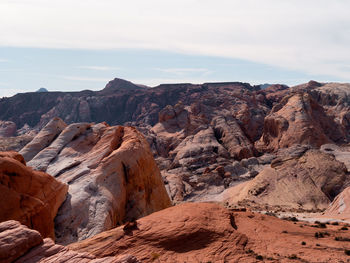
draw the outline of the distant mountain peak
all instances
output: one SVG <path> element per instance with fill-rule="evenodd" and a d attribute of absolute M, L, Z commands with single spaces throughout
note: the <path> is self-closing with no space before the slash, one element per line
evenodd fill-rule
<path fill-rule="evenodd" d="M 117 78 L 112 79 L 114 80 L 109 81 L 105 87 L 102 91 L 103 93 L 116 91 L 119 90 L 126 90 L 139 89 L 143 89 L 145 88 L 140 85 L 137 85 L 129 81 L 123 79 Z"/>
<path fill-rule="evenodd" d="M 40 88 L 35 92 L 47 92 L 49 91 L 45 88 L 42 87 Z"/>

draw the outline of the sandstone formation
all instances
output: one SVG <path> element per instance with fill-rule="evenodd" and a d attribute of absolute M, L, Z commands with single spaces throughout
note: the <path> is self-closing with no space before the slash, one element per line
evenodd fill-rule
<path fill-rule="evenodd" d="M 324 214 L 325 217 L 344 220 L 350 220 L 350 187 L 347 187 L 338 195 L 336 197 L 326 210 Z"/>
<path fill-rule="evenodd" d="M 17 128 L 15 123 L 11 121 L 0 121 L 0 137 L 11 137 L 15 136 Z"/>
<path fill-rule="evenodd" d="M 30 168 L 26 166 L 25 162 L 22 156 L 14 152 L 0 152 L 0 222 L 12 219 L 17 220 L 31 228 L 38 230 L 44 237 L 49 237 L 54 238 L 54 219 L 60 206 L 65 199 L 68 189 L 67 185 L 58 181 L 51 176 L 43 172 L 34 171 Z"/>
<path fill-rule="evenodd" d="M 212 203 L 186 203 L 160 211 L 119 228 L 104 232 L 92 238 L 69 245 L 69 248 L 80 253 L 90 253 L 97 257 L 131 254 L 143 262 L 262 262 L 346 262 L 349 257 L 343 252 L 348 246 L 334 239 L 338 236 L 349 238 L 349 233 L 339 231 L 339 226 L 328 226 L 326 235 L 322 238 L 316 238 L 315 233 L 321 231 L 305 222 L 291 222 L 274 217 L 246 211 L 231 211 Z"/>
<path fill-rule="evenodd" d="M 122 257 L 105 257 L 97 259 L 96 257 L 88 253 L 81 253 L 70 250 L 63 246 L 54 244 L 54 242 L 49 238 L 43 239 L 39 232 L 30 229 L 16 221 L 13 220 L 0 223 L 0 263 L 7 263 L 13 262 L 18 263 L 38 263 L 36 262 L 47 263 L 51 262 L 60 263 L 68 262 L 75 263 L 100 263 L 104 262 L 109 263 L 138 263 L 139 261 L 134 257 L 130 255 L 126 255 Z"/>
<path fill-rule="evenodd" d="M 246 204 L 254 206 L 278 208 L 289 209 L 309 210 L 318 209 L 326 209 L 335 196 L 342 191 L 349 182 L 349 178 L 346 167 L 343 163 L 336 161 L 334 157 L 316 150 L 310 150 L 298 157 L 289 156 L 284 159 L 278 158 L 272 161 L 271 167 L 265 169 L 261 172 L 252 180 L 238 185 L 227 190 L 223 194 L 223 200 L 231 204 Z"/>
<path fill-rule="evenodd" d="M 275 151 L 281 148 L 291 147 L 294 144 L 306 144 L 319 147 L 323 144 L 334 141 L 335 142 L 341 141 L 344 137 L 338 126 L 331 117 L 327 116 L 322 107 L 307 93 L 297 93 L 284 97 L 280 103 L 274 106 L 269 115 L 265 117 L 264 124 L 264 131 L 260 141 L 256 143 L 256 147 L 261 151 Z"/>
<path fill-rule="evenodd" d="M 55 221 L 56 239 L 58 243 L 66 244 L 93 236 L 105 230 L 110 229 L 123 222 L 141 217 L 169 206 L 170 201 L 165 189 L 159 170 L 154 160 L 148 144 L 144 137 L 133 127 L 109 126 L 105 123 L 96 124 L 84 123 L 77 123 L 66 126 L 60 119 L 54 119 L 21 152 L 25 153 L 29 166 L 48 173 L 60 181 L 69 184 L 69 192 L 66 200 L 60 208 Z M 58 136 L 46 137 L 46 131 L 53 130 Z M 61 127 L 65 127 L 61 132 Z M 52 125 L 54 123 L 61 125 Z"/>
<path fill-rule="evenodd" d="M 239 259 L 250 258 L 244 254 L 244 249 L 248 241 L 245 235 L 241 234 L 237 231 L 233 215 L 227 210 L 215 204 L 203 203 L 193 204 L 192 203 L 183 204 L 160 211 L 138 220 L 131 227 L 124 226 L 100 234 L 92 238 L 74 244 L 68 245 L 70 249 L 80 252 L 89 252 L 98 257 L 121 255 L 125 253 L 131 254 L 143 262 L 151 262 L 155 261 L 164 262 L 222 262 L 226 261 L 233 262 L 238 262 Z"/>

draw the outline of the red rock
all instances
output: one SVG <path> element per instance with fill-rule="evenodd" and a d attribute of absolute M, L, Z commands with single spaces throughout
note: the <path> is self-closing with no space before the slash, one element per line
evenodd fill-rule
<path fill-rule="evenodd" d="M 151 262 L 155 260 L 162 262 L 204 262 L 202 261 L 223 262 L 225 261 L 234 262 L 241 258 L 246 258 L 244 248 L 248 241 L 246 237 L 238 232 L 235 228 L 234 217 L 230 212 L 217 204 L 201 203 L 196 204 L 188 203 L 166 209 L 137 220 L 137 228 L 127 233 L 123 232 L 123 227 L 104 232 L 90 239 L 69 245 L 70 249 L 80 252 L 89 252 L 98 257 L 103 257 L 107 255 L 120 255 L 128 253 L 133 255 L 143 262 Z"/>
<path fill-rule="evenodd" d="M 29 249 L 42 243 L 42 238 L 39 232 L 29 229 L 25 226 L 21 225 L 19 222 L 12 220 L 0 223 L 0 263 L 9 263 L 13 261 L 26 253 Z"/>
<path fill-rule="evenodd" d="M 260 140 L 255 144 L 256 148 L 262 152 L 269 151 L 275 151 L 281 148 L 289 147 L 295 144 L 308 144 L 314 146 L 319 147 L 323 144 L 333 141 L 339 141 L 343 136 L 334 120 L 325 114 L 324 110 L 308 93 L 297 93 L 285 97 L 278 105 L 274 106 L 269 115 L 265 117 L 264 126 L 264 131 Z"/>
<path fill-rule="evenodd" d="M 58 181 L 54 178 L 46 173 L 34 171 L 30 168 L 26 167 L 22 156 L 14 152 L 2 153 L 0 155 L 0 222 L 12 219 L 17 220 L 31 228 L 38 230 L 44 237 L 49 237 L 54 238 L 54 219 L 59 208 L 65 199 L 68 189 L 67 185 Z"/>

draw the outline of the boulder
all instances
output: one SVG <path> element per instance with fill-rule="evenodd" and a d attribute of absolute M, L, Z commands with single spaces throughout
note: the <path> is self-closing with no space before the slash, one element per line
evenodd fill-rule
<path fill-rule="evenodd" d="M 68 185 L 58 181 L 51 176 L 43 172 L 34 171 L 30 168 L 26 166 L 23 157 L 17 153 L 13 152 L 2 153 L 0 155 L 0 222 L 12 219 L 17 220 L 31 228 L 38 230 L 44 237 L 49 237 L 54 238 L 54 219 L 60 206 L 65 199 L 68 189 Z"/>

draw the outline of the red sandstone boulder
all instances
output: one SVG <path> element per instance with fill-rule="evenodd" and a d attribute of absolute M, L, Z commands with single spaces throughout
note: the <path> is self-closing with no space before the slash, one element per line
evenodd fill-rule
<path fill-rule="evenodd" d="M 0 155 L 0 222 L 12 219 L 17 220 L 31 228 L 38 230 L 44 237 L 49 237 L 54 238 L 54 219 L 57 213 L 58 209 L 65 199 L 68 189 L 68 185 L 60 182 L 51 176 L 43 172 L 34 171 L 25 165 L 25 162 L 22 156 L 14 152 L 2 152 Z"/>

